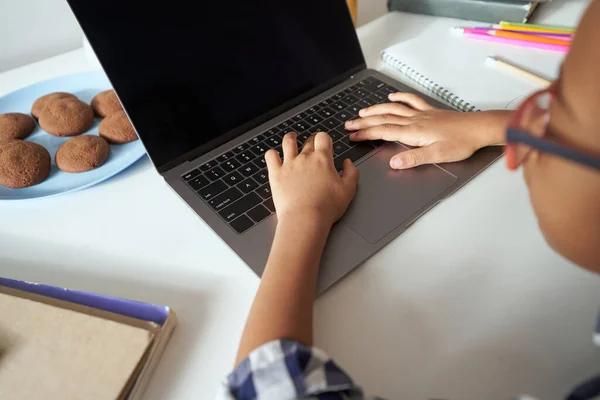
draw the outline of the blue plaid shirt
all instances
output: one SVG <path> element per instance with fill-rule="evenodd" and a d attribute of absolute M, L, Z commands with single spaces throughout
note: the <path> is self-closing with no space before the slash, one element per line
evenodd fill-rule
<path fill-rule="evenodd" d="M 298 400 L 363 400 L 367 399 L 358 385 L 322 350 L 307 347 L 296 341 L 288 340 L 278 340 L 266 344 L 253 351 L 228 377 L 223 383 L 217 396 L 218 400 Z M 600 395 L 600 375 L 575 388 L 566 400 L 591 400 Z M 600 317 L 598 319 L 594 341 L 600 346 Z M 514 400 L 535 400 L 529 397 L 521 397 Z M 372 400 L 377 400 L 376 396 L 368 398 Z"/>

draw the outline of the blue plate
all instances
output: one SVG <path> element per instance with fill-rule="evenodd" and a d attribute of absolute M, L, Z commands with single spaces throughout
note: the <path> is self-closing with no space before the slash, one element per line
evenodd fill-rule
<path fill-rule="evenodd" d="M 139 140 L 130 143 L 119 145 L 111 145 L 111 151 L 108 159 L 105 164 L 94 170 L 82 173 L 69 173 L 61 171 L 56 167 L 54 157 L 57 150 L 68 138 L 55 137 L 44 131 L 37 125 L 35 131 L 25 140 L 37 143 L 45 147 L 50 153 L 52 160 L 50 176 L 44 182 L 31 187 L 19 189 L 10 189 L 0 186 L 0 200 L 12 200 L 48 197 L 83 189 L 101 182 L 121 172 L 145 155 L 145 149 Z M 41 82 L 18 90 L 0 98 L 0 113 L 19 112 L 26 114 L 30 114 L 31 107 L 36 99 L 48 93 L 60 91 L 74 94 L 81 100 L 90 104 L 92 99 L 97 93 L 112 88 L 103 72 L 92 72 L 65 76 Z M 84 134 L 97 135 L 100 119 L 96 119 L 91 129 Z"/>

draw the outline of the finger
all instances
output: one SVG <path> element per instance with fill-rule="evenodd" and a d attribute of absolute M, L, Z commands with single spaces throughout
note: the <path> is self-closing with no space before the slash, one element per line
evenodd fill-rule
<path fill-rule="evenodd" d="M 269 173 L 276 171 L 282 166 L 282 162 L 280 157 L 278 153 L 273 149 L 269 149 L 265 154 L 265 159 Z"/>
<path fill-rule="evenodd" d="M 294 132 L 288 132 L 284 137 L 282 143 L 283 157 L 284 161 L 293 160 L 298 154 L 297 134 Z"/>
<path fill-rule="evenodd" d="M 318 132 L 314 138 L 314 143 L 315 151 L 323 151 L 329 154 L 333 154 L 333 143 L 331 137 L 327 133 L 323 132 Z"/>
<path fill-rule="evenodd" d="M 383 115 L 388 114 L 401 116 L 406 117 L 410 117 L 416 115 L 418 111 L 414 109 L 403 104 L 397 103 L 384 103 L 365 108 L 359 111 L 359 116 L 364 117 L 379 115 Z"/>
<path fill-rule="evenodd" d="M 394 125 L 389 125 L 381 125 L 361 130 L 350 134 L 350 141 L 357 141 L 379 140 L 392 141 L 397 141 L 412 146 L 418 146 L 423 145 L 423 141 L 422 134 L 415 125 L 408 125 L 404 126 Z"/>
<path fill-rule="evenodd" d="M 314 148 L 315 135 L 311 135 L 310 137 L 306 139 L 302 148 L 301 154 L 306 154 L 314 151 L 315 147 Z"/>
<path fill-rule="evenodd" d="M 361 118 L 355 120 L 347 121 L 345 125 L 346 129 L 354 131 L 382 125 L 407 125 L 411 123 L 410 119 L 404 117 L 388 114 L 373 116 L 369 117 Z"/>
<path fill-rule="evenodd" d="M 391 158 L 390 163 L 391 168 L 396 169 L 407 169 L 422 165 L 436 163 L 458 161 L 467 157 L 459 157 L 458 154 L 452 154 L 442 142 L 437 142 L 427 146 L 405 151 L 395 155 Z"/>
<path fill-rule="evenodd" d="M 356 192 L 356 190 L 359 178 L 359 172 L 350 159 L 345 159 L 343 163 L 342 175 L 341 176 L 344 187 L 348 196 L 353 197 Z"/>
<path fill-rule="evenodd" d="M 394 93 L 389 95 L 389 99 L 394 102 L 402 102 L 407 104 L 411 107 L 417 110 L 422 111 L 428 111 L 436 109 L 430 105 L 423 99 L 417 95 L 412 93 L 402 92 Z"/>

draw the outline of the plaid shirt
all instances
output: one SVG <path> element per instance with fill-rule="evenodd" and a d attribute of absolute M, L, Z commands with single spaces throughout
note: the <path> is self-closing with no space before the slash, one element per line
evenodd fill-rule
<path fill-rule="evenodd" d="M 293 340 L 278 340 L 266 344 L 253 351 L 228 377 L 221 387 L 217 396 L 217 400 L 294 400 L 298 399 L 309 400 L 366 400 L 363 392 L 341 368 L 321 350 L 307 347 Z M 591 400 L 600 396 L 600 375 L 575 388 L 566 400 Z M 600 315 L 593 340 L 600 346 Z M 514 400 L 536 400 L 530 397 L 521 396 Z M 379 398 L 370 397 L 371 400 L 376 400 Z"/>

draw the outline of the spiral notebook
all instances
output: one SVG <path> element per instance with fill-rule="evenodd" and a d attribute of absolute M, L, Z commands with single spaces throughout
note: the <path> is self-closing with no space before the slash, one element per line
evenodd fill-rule
<path fill-rule="evenodd" d="M 530 70 L 549 79 L 557 78 L 564 54 L 541 50 L 511 46 L 503 44 L 476 41 L 451 33 L 452 27 L 470 25 L 463 20 L 427 16 L 397 12 L 389 17 L 394 19 L 393 23 L 403 27 L 401 33 L 395 38 L 398 43 L 384 50 L 381 57 L 385 65 L 396 78 L 422 92 L 441 99 L 458 110 L 466 112 L 495 109 L 515 109 L 527 95 L 541 87 L 521 77 L 504 72 L 485 65 L 485 61 L 488 56 L 493 56 Z M 473 27 L 478 23 L 470 23 Z"/>

